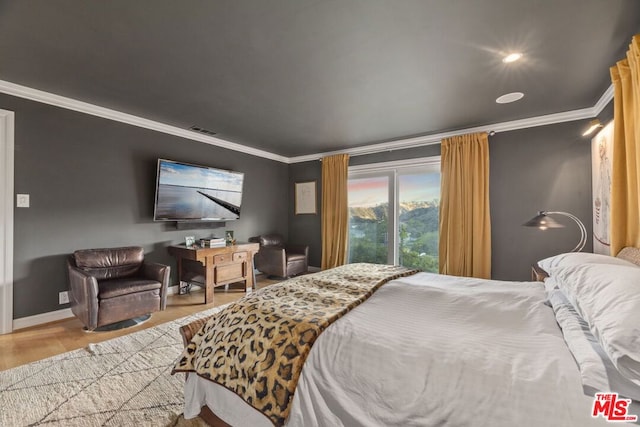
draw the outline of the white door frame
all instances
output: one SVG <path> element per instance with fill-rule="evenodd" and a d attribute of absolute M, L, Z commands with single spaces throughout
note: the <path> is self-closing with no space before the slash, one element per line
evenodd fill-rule
<path fill-rule="evenodd" d="M 0 334 L 10 333 L 13 329 L 13 242 L 14 220 L 13 202 L 14 194 L 14 112 L 0 109 L 0 172 L 0 193 Z"/>

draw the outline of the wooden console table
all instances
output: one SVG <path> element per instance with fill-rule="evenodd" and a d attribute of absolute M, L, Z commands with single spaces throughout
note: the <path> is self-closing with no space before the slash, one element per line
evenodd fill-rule
<path fill-rule="evenodd" d="M 253 264 L 253 257 L 259 250 L 259 243 L 239 243 L 234 245 L 212 248 L 205 248 L 197 246 L 189 247 L 183 244 L 179 245 L 169 246 L 168 250 L 170 254 L 177 258 L 179 280 L 189 282 L 202 282 L 205 286 L 205 304 L 213 303 L 214 287 L 242 281 L 245 281 L 245 291 L 254 287 Z"/>

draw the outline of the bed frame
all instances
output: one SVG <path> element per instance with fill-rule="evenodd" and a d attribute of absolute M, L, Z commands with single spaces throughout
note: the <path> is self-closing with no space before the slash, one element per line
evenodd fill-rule
<path fill-rule="evenodd" d="M 630 247 L 624 247 L 617 255 L 617 257 L 628 261 L 640 266 L 640 248 Z"/>
<path fill-rule="evenodd" d="M 232 427 L 221 419 L 215 415 L 207 405 L 202 407 L 201 411 L 198 416 L 210 426 L 213 427 Z"/>

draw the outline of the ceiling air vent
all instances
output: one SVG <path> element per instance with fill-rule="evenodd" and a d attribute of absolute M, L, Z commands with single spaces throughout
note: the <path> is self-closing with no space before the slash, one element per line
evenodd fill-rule
<path fill-rule="evenodd" d="M 212 131 L 193 125 L 195 126 L 191 126 L 189 129 L 193 131 L 211 136 L 217 135 L 215 134 L 217 133 Z"/>

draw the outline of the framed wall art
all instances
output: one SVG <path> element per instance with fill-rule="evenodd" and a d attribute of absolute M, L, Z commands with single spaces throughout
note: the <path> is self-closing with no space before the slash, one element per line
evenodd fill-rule
<path fill-rule="evenodd" d="M 612 120 L 608 125 L 603 128 L 592 140 L 592 178 L 593 200 L 593 252 L 610 255 L 610 204 L 612 180 L 613 122 Z"/>
<path fill-rule="evenodd" d="M 295 183 L 295 215 L 304 214 L 317 214 L 316 199 L 316 181 L 309 181 L 307 182 L 299 182 Z"/>

